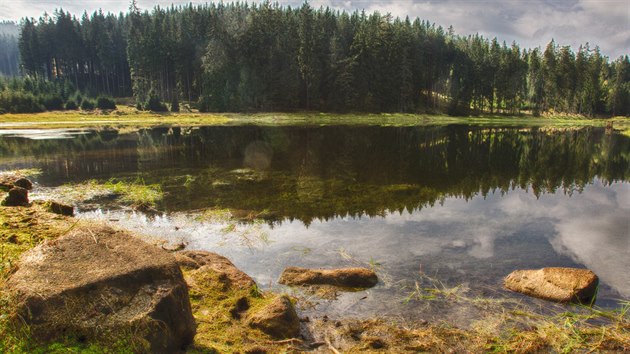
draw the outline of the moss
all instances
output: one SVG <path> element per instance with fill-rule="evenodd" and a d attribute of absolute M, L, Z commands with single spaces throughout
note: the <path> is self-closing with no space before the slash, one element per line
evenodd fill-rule
<path fill-rule="evenodd" d="M 246 322 L 246 314 L 255 312 L 273 301 L 276 295 L 269 293 L 260 292 L 255 286 L 248 289 L 236 289 L 225 283 L 220 274 L 204 268 L 204 271 L 185 271 L 185 277 L 190 286 L 189 292 L 193 314 L 198 324 L 197 333 L 191 352 L 245 352 L 256 347 L 262 347 L 271 352 L 282 352 L 290 344 L 282 342 L 275 342 L 269 336 L 258 330 L 248 326 Z"/>

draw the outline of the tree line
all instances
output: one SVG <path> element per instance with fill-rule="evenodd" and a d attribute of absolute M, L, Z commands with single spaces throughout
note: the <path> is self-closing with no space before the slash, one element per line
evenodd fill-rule
<path fill-rule="evenodd" d="M 4 21 L 0 21 L 0 77 L 14 77 L 19 75 L 19 52 L 18 43 L 19 27 L 14 22 Z"/>
<path fill-rule="evenodd" d="M 589 115 L 630 115 L 630 61 L 627 54 L 611 62 L 597 47 L 582 44 L 576 53 L 568 46 L 560 46 L 552 40 L 545 48 L 523 49 L 516 43 L 509 44 L 477 35 L 461 36 L 427 21 L 395 18 L 388 14 L 338 11 L 327 8 L 314 9 L 307 3 L 295 8 L 274 4 L 218 3 L 140 10 L 132 0 L 129 12 L 117 15 L 98 12 L 78 18 L 60 9 L 52 16 L 22 20 L 19 45 L 23 75 L 47 81 L 68 81 L 77 89 L 90 95 L 135 96 L 140 108 L 150 107 L 147 102 L 159 100 L 176 103 L 182 100 L 193 103 L 202 111 L 291 111 L 298 110 L 388 112 L 447 112 L 453 114 L 544 112 L 559 112 Z"/>

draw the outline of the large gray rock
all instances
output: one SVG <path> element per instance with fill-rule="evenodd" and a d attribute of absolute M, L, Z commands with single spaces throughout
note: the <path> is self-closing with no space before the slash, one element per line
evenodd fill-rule
<path fill-rule="evenodd" d="M 283 272 L 279 280 L 279 284 L 292 285 L 328 285 L 352 288 L 366 288 L 371 287 L 377 284 L 378 280 L 377 276 L 373 270 L 365 268 L 350 268 L 328 269 L 312 269 L 296 267 L 288 267 Z"/>
<path fill-rule="evenodd" d="M 508 275 L 504 280 L 504 284 L 507 289 L 525 294 L 531 296 L 553 301 L 562 302 L 572 302 L 589 303 L 596 294 L 598 282 L 598 278 L 591 270 L 584 269 L 553 267 L 534 270 L 517 270 Z"/>
<path fill-rule="evenodd" d="M 21 259 L 16 272 L 8 279 L 7 288 L 15 299 L 14 303 L 19 320 L 14 321 L 19 325 L 23 323 L 28 326 L 31 334 L 35 339 L 48 340 L 70 335 L 113 343 L 118 339 L 142 338 L 150 352 L 171 352 L 180 350 L 192 342 L 196 328 L 188 297 L 188 290 L 180 269 L 173 256 L 124 232 L 105 227 L 82 227 L 63 237 L 45 243 L 26 253 Z"/>

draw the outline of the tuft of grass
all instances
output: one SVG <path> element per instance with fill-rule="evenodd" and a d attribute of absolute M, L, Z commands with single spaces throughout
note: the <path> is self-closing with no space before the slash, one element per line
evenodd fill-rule
<path fill-rule="evenodd" d="M 138 178 L 132 181 L 122 180 L 116 180 L 112 179 L 105 182 L 100 182 L 96 180 L 90 180 L 77 184 L 67 184 L 53 189 L 48 192 L 44 192 L 40 198 L 49 198 L 58 199 L 68 203 L 75 204 L 98 198 L 109 196 L 115 196 L 124 204 L 130 205 L 135 208 L 153 208 L 163 198 L 164 194 L 159 184 L 145 184 L 143 179 Z"/>
<path fill-rule="evenodd" d="M 137 179 L 133 182 L 116 181 L 111 180 L 102 185 L 104 188 L 114 194 L 120 196 L 121 201 L 131 204 L 134 207 L 143 207 L 141 206 L 155 207 L 156 203 L 163 198 L 163 193 L 160 185 L 156 184 L 146 185 L 142 179 Z"/>

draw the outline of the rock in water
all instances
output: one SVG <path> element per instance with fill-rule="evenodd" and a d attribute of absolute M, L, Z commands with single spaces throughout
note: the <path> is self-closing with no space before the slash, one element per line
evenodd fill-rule
<path fill-rule="evenodd" d="M 53 201 L 51 201 L 47 203 L 48 210 L 50 211 L 50 212 L 66 216 L 73 216 L 74 214 L 74 207 Z"/>
<path fill-rule="evenodd" d="M 279 284 L 292 285 L 328 285 L 352 288 L 366 288 L 374 286 L 378 283 L 378 279 L 374 271 L 366 268 L 351 268 L 329 269 L 311 269 L 296 267 L 288 267 L 283 272 L 279 280 Z"/>
<path fill-rule="evenodd" d="M 8 194 L 2 202 L 2 205 L 7 206 L 29 206 L 28 194 L 28 190 L 21 187 L 15 186 L 9 190 Z"/>
<path fill-rule="evenodd" d="M 591 270 L 584 269 L 553 267 L 536 270 L 517 270 L 508 275 L 504 280 L 504 284 L 507 289 L 543 299 L 560 302 L 569 302 L 590 303 L 596 294 L 596 290 L 598 285 L 598 278 Z"/>
<path fill-rule="evenodd" d="M 278 338 L 293 338 L 299 336 L 300 326 L 300 321 L 295 309 L 290 299 L 286 295 L 279 296 L 269 304 L 253 314 L 248 319 L 248 324 L 253 328 L 257 328 L 269 335 Z"/>
<path fill-rule="evenodd" d="M 7 288 L 15 300 L 17 317 L 15 323 L 19 325 L 26 324 L 33 338 L 46 341 L 70 335 L 110 343 L 120 340 L 129 339 L 129 335 L 145 340 L 151 352 L 174 352 L 182 349 L 192 342 L 196 328 L 190 305 L 187 286 L 178 265 L 173 256 L 126 233 L 106 227 L 88 228 L 83 227 L 53 241 L 46 242 L 23 255 L 16 271 L 7 281 Z"/>

